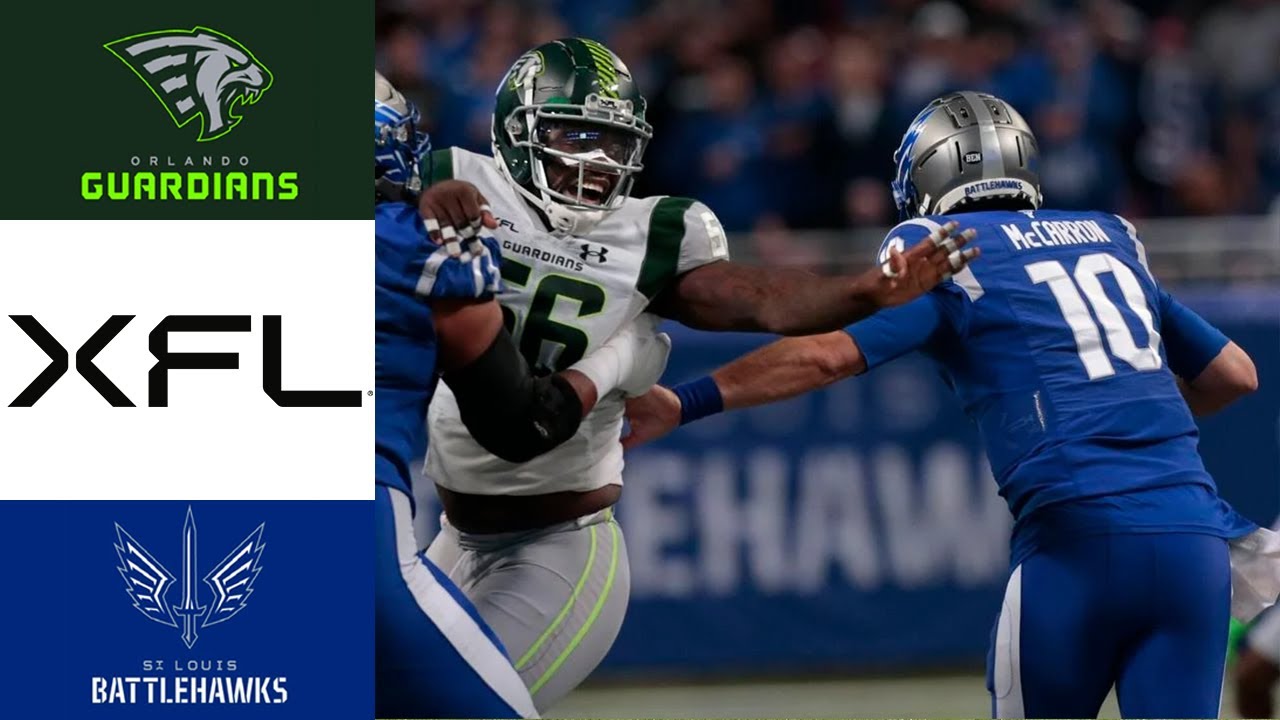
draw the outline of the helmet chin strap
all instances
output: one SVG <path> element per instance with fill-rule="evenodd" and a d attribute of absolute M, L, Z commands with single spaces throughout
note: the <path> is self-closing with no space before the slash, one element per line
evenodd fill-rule
<path fill-rule="evenodd" d="M 511 187 L 527 201 L 542 211 L 549 223 L 551 233 L 558 238 L 574 235 L 586 235 L 603 220 L 608 211 L 604 210 L 592 211 L 571 209 L 542 193 L 535 195 L 515 181 L 505 163 L 495 157 L 500 171 Z"/>
<path fill-rule="evenodd" d="M 552 234 L 558 237 L 586 235 L 598 225 L 604 218 L 606 211 L 586 211 L 567 208 L 555 201 L 544 199 L 541 208 L 552 226 Z M 532 195 L 524 191 L 527 197 Z"/>

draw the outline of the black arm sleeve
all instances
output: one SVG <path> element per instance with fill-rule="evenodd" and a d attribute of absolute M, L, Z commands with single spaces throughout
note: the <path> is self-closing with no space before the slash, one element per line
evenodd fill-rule
<path fill-rule="evenodd" d="M 478 443 L 493 454 L 509 462 L 525 462 L 556 447 L 575 433 L 582 419 L 582 404 L 573 387 L 558 375 L 535 378 L 507 331 L 502 329 L 488 349 L 467 366 L 445 373 L 442 378 L 455 394 L 463 423 Z"/>

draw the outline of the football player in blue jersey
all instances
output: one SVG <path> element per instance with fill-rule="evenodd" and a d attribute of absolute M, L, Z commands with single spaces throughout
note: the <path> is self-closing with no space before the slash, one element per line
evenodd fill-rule
<path fill-rule="evenodd" d="M 1214 412 L 1257 388 L 1256 370 L 1247 353 L 1161 288 L 1151 273 L 1135 227 L 1115 214 L 1041 210 L 1036 139 L 1016 110 L 991 95 L 960 91 L 932 101 L 913 121 L 898 150 L 894 196 L 905 220 L 887 234 L 880 261 L 910 233 L 960 225 L 976 230 L 984 261 L 961 271 L 925 296 L 834 333 L 776 341 L 690 384 L 654 390 L 628 404 L 632 446 L 706 414 L 780 400 L 856 375 L 917 349 L 931 356 L 981 432 L 999 490 L 1014 516 L 1010 577 L 988 656 L 988 684 L 996 717 L 1094 717 L 1113 685 L 1125 717 L 1218 717 L 1234 578 L 1236 613 L 1248 617 L 1276 599 L 1276 563 L 1258 550 L 1275 540 L 1222 501 L 1197 452 L 1198 430 L 1192 416 Z"/>
<path fill-rule="evenodd" d="M 629 326 L 564 372 L 536 379 L 502 325 L 502 314 L 492 296 L 500 287 L 498 245 L 479 227 L 441 228 L 418 218 L 415 193 L 428 139 L 416 128 L 417 112 L 383 77 L 375 75 L 376 390 L 375 506 L 377 559 L 375 569 L 376 717 L 534 717 L 533 702 L 501 645 L 459 589 L 419 551 L 413 535 L 409 462 L 424 450 L 427 407 L 440 378 L 457 396 L 464 424 L 490 452 L 514 462 L 528 460 L 570 438 L 597 398 L 616 388 L 637 395 L 656 382 L 665 366 L 669 339 Z"/>

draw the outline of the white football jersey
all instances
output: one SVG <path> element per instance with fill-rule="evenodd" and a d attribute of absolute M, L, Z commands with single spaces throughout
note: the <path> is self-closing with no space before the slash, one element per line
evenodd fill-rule
<path fill-rule="evenodd" d="M 433 180 L 450 177 L 474 183 L 485 197 L 501 226 L 493 232 L 502 247 L 502 275 L 507 291 L 498 296 L 508 328 L 530 365 L 557 371 L 566 369 L 645 311 L 649 301 L 686 270 L 729 257 L 725 235 L 715 215 L 704 205 L 693 200 L 668 197 L 632 198 L 606 216 L 586 236 L 551 236 L 539 216 L 508 183 L 492 157 L 454 148 L 433 153 Z M 623 460 L 620 439 L 625 401 L 617 390 L 601 398 L 571 439 L 546 454 L 520 465 L 504 461 L 480 447 L 462 423 L 454 394 L 442 383 L 437 389 L 428 414 L 429 448 L 424 472 L 431 481 L 462 493 L 531 495 L 562 491 L 583 491 L 620 483 Z"/>
<path fill-rule="evenodd" d="M 1268 612 L 1260 616 L 1256 625 L 1250 628 L 1246 637 L 1247 646 L 1274 664 L 1280 665 L 1280 608 L 1272 607 Z"/>

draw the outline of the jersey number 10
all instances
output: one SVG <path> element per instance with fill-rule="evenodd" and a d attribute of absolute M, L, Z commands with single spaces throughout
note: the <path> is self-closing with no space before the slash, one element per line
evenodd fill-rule
<path fill-rule="evenodd" d="M 1073 334 L 1078 354 L 1091 381 L 1111 376 L 1116 372 L 1110 357 L 1118 358 L 1139 371 L 1153 371 L 1163 367 L 1159 351 L 1160 336 L 1154 327 L 1153 316 L 1139 281 L 1130 268 L 1114 256 L 1104 253 L 1083 255 L 1077 261 L 1074 272 L 1070 276 L 1059 261 L 1045 261 L 1028 264 L 1025 269 L 1034 283 L 1048 285 L 1066 322 Z M 1146 331 L 1148 340 L 1146 347 L 1138 346 L 1121 312 L 1104 291 L 1098 276 L 1108 271 L 1114 276 L 1127 305 Z M 1106 335 L 1111 357 L 1104 349 L 1099 325 Z M 1098 319 L 1096 323 L 1090 314 L 1089 306 Z"/>

